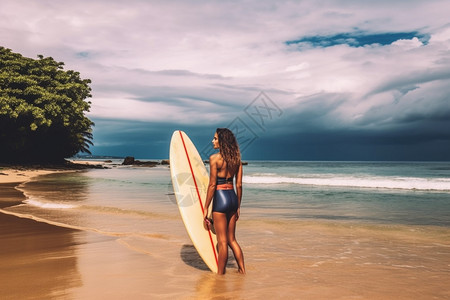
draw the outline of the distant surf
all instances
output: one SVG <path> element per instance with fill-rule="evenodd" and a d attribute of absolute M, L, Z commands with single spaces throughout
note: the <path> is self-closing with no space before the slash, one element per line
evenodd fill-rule
<path fill-rule="evenodd" d="M 313 174 L 308 174 L 308 177 L 299 177 L 277 176 L 270 174 L 257 174 L 259 175 L 248 176 L 244 176 L 243 181 L 248 184 L 292 184 L 318 186 L 343 187 L 365 188 L 380 189 L 393 189 L 412 190 L 435 191 L 446 191 L 450 192 L 450 178 L 428 178 L 406 177 L 368 177 L 342 176 L 318 174 L 314 176 Z"/>

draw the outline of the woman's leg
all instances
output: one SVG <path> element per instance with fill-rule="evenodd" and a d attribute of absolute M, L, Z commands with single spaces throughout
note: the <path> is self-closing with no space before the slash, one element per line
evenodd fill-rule
<path fill-rule="evenodd" d="M 230 218 L 228 222 L 228 226 L 227 235 L 228 244 L 231 248 L 233 252 L 234 256 L 239 267 L 239 273 L 244 274 L 245 274 L 244 256 L 242 250 L 235 237 L 236 222 L 237 216 L 237 212 L 235 212 Z"/>
<path fill-rule="evenodd" d="M 227 237 L 228 223 L 227 218 L 225 213 L 213 212 L 214 228 L 216 232 L 216 235 L 218 243 L 217 247 L 218 249 L 218 274 L 225 274 L 225 271 L 228 258 L 228 242 Z"/>

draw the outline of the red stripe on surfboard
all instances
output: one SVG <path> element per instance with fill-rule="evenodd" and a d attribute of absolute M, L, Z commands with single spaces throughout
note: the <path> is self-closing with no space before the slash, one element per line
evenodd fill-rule
<path fill-rule="evenodd" d="M 179 131 L 180 135 L 183 145 L 186 155 L 188 162 L 190 168 L 191 174 L 193 178 L 196 190 L 200 205 L 202 213 L 203 215 L 205 209 L 202 202 L 198 187 L 194 174 L 190 159 L 181 131 Z M 212 237 L 211 233 L 212 232 L 208 230 L 208 232 L 211 244 L 215 258 L 215 260 L 218 267 L 218 259 L 216 251 Z"/>

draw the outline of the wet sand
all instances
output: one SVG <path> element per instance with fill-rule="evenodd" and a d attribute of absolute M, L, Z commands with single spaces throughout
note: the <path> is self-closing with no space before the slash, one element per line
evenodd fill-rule
<path fill-rule="evenodd" d="M 355 226 L 343 223 L 322 223 L 301 221 L 273 222 L 246 219 L 244 211 L 238 230 L 239 239 L 245 254 L 248 275 L 243 276 L 236 273 L 236 264 L 230 259 L 227 276 L 217 276 L 207 270 L 184 232 L 183 224 L 179 220 L 167 223 L 180 236 L 170 241 L 156 237 L 149 242 L 137 237 L 122 238 L 102 235 L 97 233 L 58 227 L 28 219 L 0 213 L 0 287 L 2 299 L 219 299 L 432 299 L 450 299 L 450 234 L 447 228 L 392 226 Z M 17 204 L 24 200 L 23 193 L 14 188 L 19 183 L 2 183 L 0 187 L 0 208 Z"/>

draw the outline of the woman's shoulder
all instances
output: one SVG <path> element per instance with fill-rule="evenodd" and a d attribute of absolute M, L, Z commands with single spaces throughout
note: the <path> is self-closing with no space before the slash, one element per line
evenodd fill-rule
<path fill-rule="evenodd" d="M 210 163 L 212 162 L 216 162 L 218 160 L 222 158 L 220 153 L 215 153 L 216 154 L 212 154 L 210 157 Z"/>

